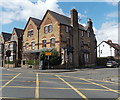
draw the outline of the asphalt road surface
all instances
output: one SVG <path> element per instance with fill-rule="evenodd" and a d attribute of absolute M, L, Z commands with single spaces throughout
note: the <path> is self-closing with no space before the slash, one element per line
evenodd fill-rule
<path fill-rule="evenodd" d="M 118 83 L 116 82 L 112 82 L 99 80 L 82 78 L 75 76 L 70 76 L 70 72 L 68 75 L 64 74 L 54 73 L 47 73 L 29 72 L 16 71 L 12 70 L 2 69 L 2 74 L 1 72 L 2 79 L 0 79 L 1 83 L 2 81 L 2 86 L 0 86 L 0 93 L 2 93 L 1 97 L 0 98 L 8 99 L 8 98 L 13 100 L 14 98 L 15 100 L 18 98 L 31 98 L 50 99 L 48 98 L 55 99 L 69 99 L 73 100 L 74 97 L 74 99 L 83 100 L 98 100 L 96 99 L 102 100 L 100 99 L 107 100 L 117 100 L 115 99 L 119 97 L 120 91 L 118 91 Z"/>

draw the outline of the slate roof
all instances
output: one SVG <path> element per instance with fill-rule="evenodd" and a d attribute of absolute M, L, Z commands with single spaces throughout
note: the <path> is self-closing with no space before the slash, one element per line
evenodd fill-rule
<path fill-rule="evenodd" d="M 30 17 L 31 20 L 32 18 L 32 20 L 35 24 L 38 28 L 41 22 L 41 20 L 39 19 L 35 19 L 37 18 Z"/>
<path fill-rule="evenodd" d="M 14 28 L 16 32 L 18 37 L 20 38 L 22 36 L 23 30 L 24 29 Z"/>
<path fill-rule="evenodd" d="M 61 14 L 59 14 L 53 11 L 48 10 L 48 12 L 52 15 L 57 19 L 59 23 L 66 25 L 71 26 L 71 18 L 68 17 Z M 78 25 L 79 29 L 84 30 L 84 26 L 80 24 Z"/>
<path fill-rule="evenodd" d="M 63 15 L 57 13 L 53 11 L 48 10 L 48 12 L 52 15 L 57 19 L 59 23 L 64 24 L 70 26 L 70 18 Z"/>
<path fill-rule="evenodd" d="M 1 33 L 4 39 L 4 41 L 9 41 L 12 35 L 12 34 L 4 32 Z"/>
<path fill-rule="evenodd" d="M 115 49 L 116 49 L 120 50 L 120 45 L 118 44 L 106 41 L 103 41 L 106 43 Z"/>

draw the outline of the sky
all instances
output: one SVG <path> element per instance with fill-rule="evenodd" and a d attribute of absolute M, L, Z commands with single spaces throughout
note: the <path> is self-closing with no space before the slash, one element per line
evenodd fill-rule
<path fill-rule="evenodd" d="M 114 42 L 117 43 L 118 43 L 118 0 L 101 0 L 103 1 L 95 0 L 1 0 L 0 3 L 0 25 L 1 23 L 0 29 L 0 33 L 3 32 L 13 33 L 12 32 L 14 27 L 20 28 L 24 29 L 29 17 L 34 17 L 40 19 L 42 19 L 47 9 L 49 9 L 56 12 L 64 15 L 70 17 L 70 11 L 73 7 L 74 8 L 78 11 L 79 19 L 79 23 L 86 26 L 88 18 L 91 18 L 93 22 L 93 26 L 94 32 L 96 36 L 98 43 L 98 45 L 101 41 L 105 40 L 106 41 L 110 39 Z"/>

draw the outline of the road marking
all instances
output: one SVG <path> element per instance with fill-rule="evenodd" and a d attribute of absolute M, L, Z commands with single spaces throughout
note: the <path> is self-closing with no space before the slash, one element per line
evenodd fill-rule
<path fill-rule="evenodd" d="M 15 76 L 10 80 L 1 87 L 0 90 L 5 87 L 16 78 L 22 73 L 20 73 Z"/>
<path fill-rule="evenodd" d="M 91 83 L 79 82 L 70 82 L 68 83 L 80 84 L 91 84 Z M 104 83 L 100 83 L 103 85 L 116 85 L 116 84 Z"/>
<path fill-rule="evenodd" d="M 96 89 L 84 88 L 76 88 L 77 90 L 81 90 L 94 91 L 108 91 L 110 90 L 104 89 Z M 60 90 L 58 89 L 62 90 L 60 89 L 67 90 L 71 90 L 73 88 L 59 88 L 55 87 L 57 88 L 53 87 L 55 88 L 49 87 L 40 87 L 38 88 L 45 89 L 54 89 L 58 90 L 56 89 Z M 5 86 L 8 88 L 28 88 L 28 89 L 32 88 L 36 88 L 37 87 L 33 87 L 23 86 Z"/>
<path fill-rule="evenodd" d="M 109 88 L 100 84 L 93 82 L 83 78 L 78 78 L 78 77 L 65 76 L 65 77 L 76 78 L 77 79 L 83 80 L 88 82 L 92 84 L 93 84 L 109 90 L 110 91 L 120 94 L 120 92 L 118 92 L 118 90 L 113 90 L 113 89 Z M 64 75 L 63 75 L 64 76 Z"/>
<path fill-rule="evenodd" d="M 106 81 L 102 80 L 90 79 L 85 78 L 88 80 L 96 81 L 100 82 L 104 82 L 108 83 L 117 84 L 118 86 L 119 82 L 118 83 L 114 82 Z M 60 75 L 59 76 L 65 77 L 67 76 Z M 70 77 L 71 77 L 71 76 L 70 75 Z"/>
<path fill-rule="evenodd" d="M 35 94 L 35 98 L 39 98 L 39 80 L 38 73 L 36 73 L 36 85 Z"/>
<path fill-rule="evenodd" d="M 58 75 L 54 75 L 57 77 L 65 83 L 70 87 L 83 98 L 86 100 L 90 100 L 88 98 L 79 91 L 74 87 L 67 82 L 59 76 Z"/>

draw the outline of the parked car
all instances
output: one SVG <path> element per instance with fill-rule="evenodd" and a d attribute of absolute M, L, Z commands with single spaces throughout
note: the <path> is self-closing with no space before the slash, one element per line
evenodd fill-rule
<path fill-rule="evenodd" d="M 109 60 L 106 65 L 108 67 L 119 67 L 120 66 L 119 63 L 115 62 L 117 61 Z"/>

